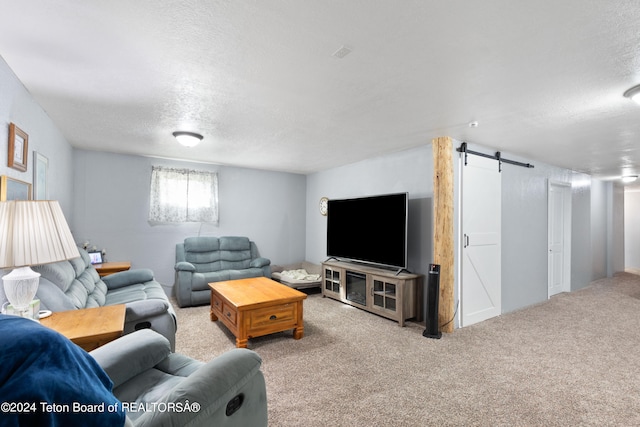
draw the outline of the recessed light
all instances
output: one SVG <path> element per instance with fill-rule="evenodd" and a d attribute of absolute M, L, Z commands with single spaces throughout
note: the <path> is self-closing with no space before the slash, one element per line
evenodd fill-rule
<path fill-rule="evenodd" d="M 479 122 L 477 121 L 473 121 L 469 123 L 468 126 L 472 128 L 475 128 L 479 126 Z"/>

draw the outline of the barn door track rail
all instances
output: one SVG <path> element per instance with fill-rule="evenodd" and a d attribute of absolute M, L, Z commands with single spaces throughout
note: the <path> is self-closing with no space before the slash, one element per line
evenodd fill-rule
<path fill-rule="evenodd" d="M 502 157 L 501 152 L 497 152 L 493 155 L 483 153 L 471 150 L 469 150 L 466 142 L 462 142 L 461 146 L 456 150 L 459 152 L 464 153 L 465 157 L 465 167 L 467 164 L 467 158 L 468 154 L 470 154 L 492 159 L 498 160 L 498 169 L 500 173 L 502 170 L 502 162 L 514 165 L 519 166 L 530 168 L 534 168 L 534 165 L 529 163 L 525 163 L 507 159 Z"/>

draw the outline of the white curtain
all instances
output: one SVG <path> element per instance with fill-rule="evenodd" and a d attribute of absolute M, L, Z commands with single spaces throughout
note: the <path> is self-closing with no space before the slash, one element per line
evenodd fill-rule
<path fill-rule="evenodd" d="M 150 195 L 149 221 L 164 223 L 199 222 L 218 223 L 218 180 L 217 173 L 182 169 L 164 168 L 153 166 L 152 171 Z"/>

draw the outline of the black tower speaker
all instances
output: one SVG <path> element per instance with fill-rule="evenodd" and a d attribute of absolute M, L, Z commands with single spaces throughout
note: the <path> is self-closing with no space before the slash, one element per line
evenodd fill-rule
<path fill-rule="evenodd" d="M 422 335 L 429 338 L 440 339 L 442 334 L 439 330 L 438 320 L 439 302 L 439 287 L 440 265 L 434 264 L 429 264 L 428 281 L 425 299 L 426 323 L 426 328 Z"/>

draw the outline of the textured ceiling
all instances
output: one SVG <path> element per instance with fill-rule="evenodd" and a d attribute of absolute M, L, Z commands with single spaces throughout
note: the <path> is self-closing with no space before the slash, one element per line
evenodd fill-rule
<path fill-rule="evenodd" d="M 301 173 L 309 173 L 428 143 L 435 137 L 447 136 L 604 178 L 640 172 L 640 107 L 622 96 L 624 91 L 640 82 L 640 3 L 636 0 L 451 1 L 433 0 L 368 0 L 174 1 L 21 0 L 0 2 L 0 54 L 75 148 L 154 156 Z M 198 131 L 205 136 L 201 145 L 190 149 L 179 146 L 170 133 L 176 130 Z M 353 51 L 342 59 L 332 56 L 343 44 Z M 470 121 L 479 121 L 477 129 L 468 127 Z"/>

